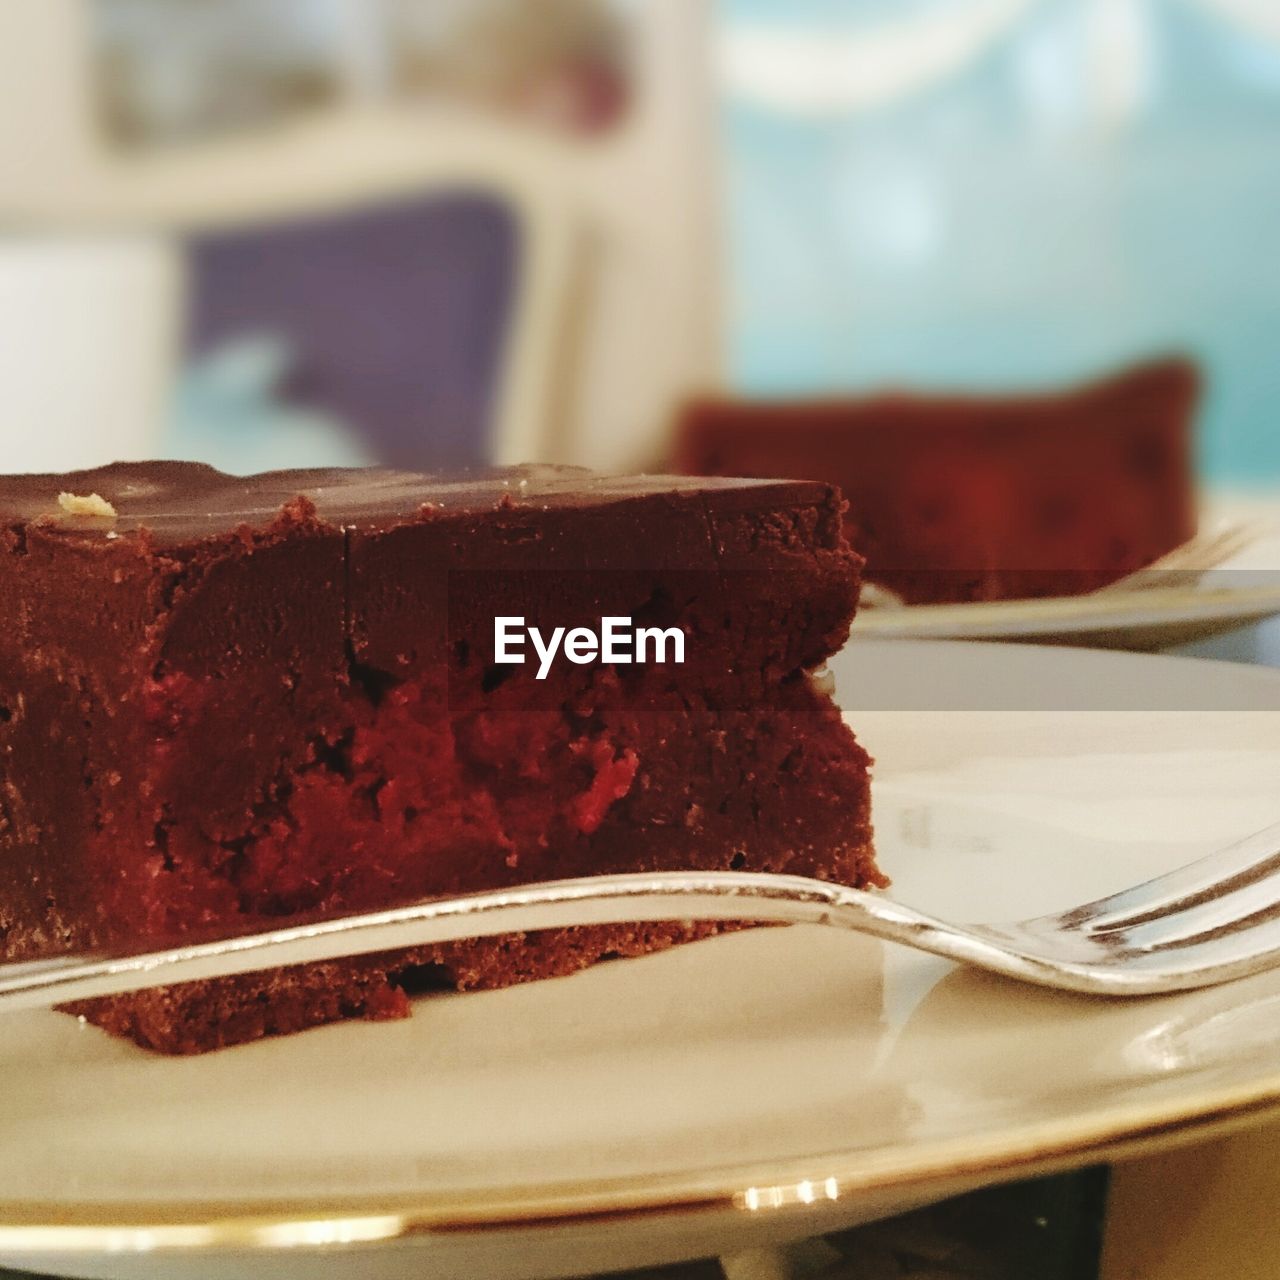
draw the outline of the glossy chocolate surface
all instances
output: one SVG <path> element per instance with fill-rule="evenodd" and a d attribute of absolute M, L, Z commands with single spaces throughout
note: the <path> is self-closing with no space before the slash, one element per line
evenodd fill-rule
<path fill-rule="evenodd" d="M 625 502 L 646 502 L 661 507 L 689 506 L 711 497 L 738 510 L 790 501 L 821 500 L 827 486 L 805 482 L 675 476 L 601 475 L 579 468 L 538 465 L 448 474 L 421 473 L 383 469 L 319 469 L 280 471 L 237 478 L 199 463 L 157 461 L 114 464 L 97 469 L 63 474 L 0 475 L 0 525 L 33 522 L 90 538 L 149 530 L 159 547 L 217 536 L 244 524 L 256 530 L 268 526 L 285 506 L 300 496 L 314 503 L 318 519 L 334 526 L 379 529 L 422 518 L 422 508 L 447 516 L 477 515 L 501 508 L 511 511 L 596 510 Z M 65 514 L 59 507 L 59 494 L 100 495 L 117 510 L 116 520 Z"/>

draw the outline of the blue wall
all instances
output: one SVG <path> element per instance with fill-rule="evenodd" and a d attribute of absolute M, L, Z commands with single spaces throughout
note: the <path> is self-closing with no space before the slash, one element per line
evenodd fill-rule
<path fill-rule="evenodd" d="M 997 387 L 1040 384 L 1082 377 L 1150 352 L 1178 348 L 1199 356 L 1209 380 L 1201 444 L 1206 475 L 1231 484 L 1280 481 L 1280 48 L 1264 46 L 1184 0 L 1135 0 L 1143 54 L 1135 107 L 1119 119 L 1099 120 L 1082 0 L 1039 0 L 1001 39 L 959 74 L 917 96 L 871 112 L 804 119 L 744 101 L 726 101 L 732 269 L 732 367 L 739 388 L 762 394 L 895 384 Z M 726 23 L 761 17 L 837 27 L 929 7 L 858 0 L 721 0 Z"/>

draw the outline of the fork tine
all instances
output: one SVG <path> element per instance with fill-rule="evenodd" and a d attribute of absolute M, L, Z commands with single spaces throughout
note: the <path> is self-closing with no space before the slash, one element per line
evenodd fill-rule
<path fill-rule="evenodd" d="M 1051 922 L 1062 927 L 1084 929 L 1093 935 L 1133 927 L 1146 921 L 1168 916 L 1257 882 L 1280 870 L 1280 824 L 1275 824 L 1169 874 L 1073 909 L 1051 918 Z"/>
<path fill-rule="evenodd" d="M 1218 563 L 1242 550 L 1257 540 L 1263 534 L 1264 525 L 1259 521 L 1229 522 L 1210 537 L 1201 552 L 1210 553 L 1218 558 Z"/>
<path fill-rule="evenodd" d="M 1274 871 L 1242 882 L 1236 889 L 1195 901 L 1194 905 L 1159 913 L 1152 913 L 1132 924 L 1100 930 L 1089 930 L 1089 935 L 1094 941 L 1121 956 L 1139 952 L 1171 951 L 1197 945 L 1254 928 L 1280 916 L 1280 874 Z"/>
<path fill-rule="evenodd" d="M 1179 979 L 1177 985 L 1170 984 L 1166 978 L 1160 989 L 1173 990 L 1220 981 L 1260 971 L 1275 964 L 1280 954 L 1280 908 L 1263 914 L 1258 919 L 1226 933 L 1209 935 L 1170 947 L 1157 947 L 1117 953 L 1114 960 L 1118 971 L 1139 974 L 1177 974 Z M 1199 974 L 1200 980 L 1193 983 L 1184 981 L 1187 977 Z"/>
<path fill-rule="evenodd" d="M 1144 590 L 1155 587 L 1174 587 L 1197 581 L 1213 569 L 1218 568 L 1255 542 L 1261 535 L 1264 527 L 1259 521 L 1225 523 L 1212 532 L 1200 533 L 1150 564 L 1098 589 L 1098 594 L 1122 591 Z"/>

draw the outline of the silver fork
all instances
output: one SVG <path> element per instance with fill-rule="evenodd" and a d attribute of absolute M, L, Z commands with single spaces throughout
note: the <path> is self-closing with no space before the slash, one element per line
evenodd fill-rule
<path fill-rule="evenodd" d="M 1224 521 L 1212 528 L 1199 532 L 1191 539 L 1150 564 L 1098 589 L 1094 594 L 1113 593 L 1193 586 L 1213 570 L 1219 568 L 1259 540 L 1266 528 L 1258 522 L 1239 523 Z"/>
<path fill-rule="evenodd" d="M 139 954 L 80 955 L 0 966 L 0 1011 L 34 1007 L 294 964 L 502 934 L 590 924 L 684 920 L 822 924 L 862 932 L 1042 986 L 1114 997 L 1159 994 L 1218 984 L 1280 964 L 1280 828 L 1278 824 L 1161 878 L 1061 913 L 1004 925 L 959 925 L 929 916 L 881 895 L 802 877 L 746 872 L 676 872 L 612 875 L 560 881 L 457 897 Z"/>

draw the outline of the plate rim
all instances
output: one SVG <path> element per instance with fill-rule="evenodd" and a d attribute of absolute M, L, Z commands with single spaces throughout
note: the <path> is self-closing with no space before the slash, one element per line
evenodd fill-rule
<path fill-rule="evenodd" d="M 729 1166 L 690 1177 L 674 1174 L 658 1180 L 637 1176 L 599 1184 L 566 1182 L 532 1190 L 482 1191 L 457 1196 L 429 1195 L 338 1196 L 246 1201 L 118 1204 L 88 1203 L 69 1210 L 52 1202 L 0 1203 L 0 1257 L 156 1253 L 188 1256 L 208 1251 L 259 1252 L 341 1245 L 383 1245 L 413 1237 L 472 1235 L 660 1218 L 671 1214 L 724 1213 L 756 1218 L 765 1212 L 796 1217 L 874 1193 L 945 1186 L 970 1178 L 999 1181 L 1157 1150 L 1280 1117 L 1280 1066 L 1259 1081 L 1176 1098 L 1162 1104 L 1134 1103 L 1022 1126 L 976 1141 L 970 1136 L 916 1146 L 793 1158 L 774 1164 Z"/>

